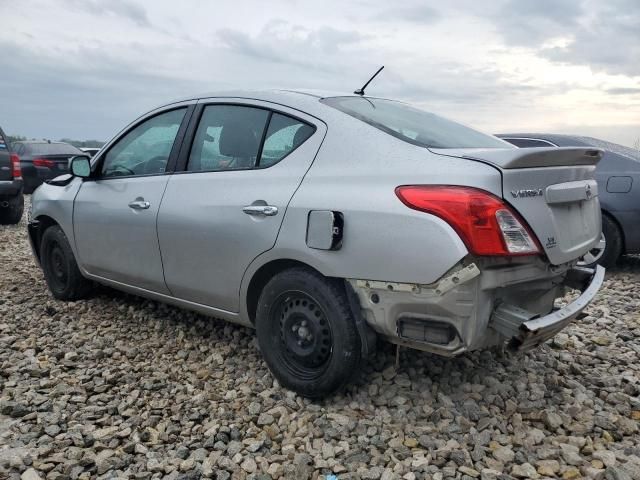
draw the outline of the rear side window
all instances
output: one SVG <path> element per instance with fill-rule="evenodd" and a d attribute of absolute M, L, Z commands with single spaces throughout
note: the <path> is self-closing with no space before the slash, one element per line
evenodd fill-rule
<path fill-rule="evenodd" d="M 235 105 L 210 105 L 205 107 L 196 132 L 188 160 L 187 170 L 192 172 L 238 170 L 269 167 L 283 159 L 311 136 L 316 128 L 297 119 L 261 108 Z"/>
<path fill-rule="evenodd" d="M 261 167 L 268 167 L 278 162 L 294 150 L 311 136 L 315 132 L 313 127 L 297 119 L 276 113 L 274 113 L 271 118 L 265 140 L 259 165 Z"/>
<path fill-rule="evenodd" d="M 439 148 L 511 148 L 508 144 L 495 137 L 483 133 L 431 113 L 418 109 L 397 101 L 352 96 L 348 97 L 332 97 L 321 99 L 320 101 L 408 143 L 424 147 Z"/>
<path fill-rule="evenodd" d="M 267 110 L 250 107 L 227 105 L 210 105 L 204 109 L 193 143 L 187 167 L 189 171 L 212 171 L 246 169 L 254 167 L 259 153 L 259 148 L 269 115 Z"/>

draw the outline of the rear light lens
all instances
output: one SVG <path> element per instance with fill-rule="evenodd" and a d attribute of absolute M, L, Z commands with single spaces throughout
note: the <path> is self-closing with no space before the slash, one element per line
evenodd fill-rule
<path fill-rule="evenodd" d="M 53 160 L 41 158 L 37 158 L 33 159 L 33 165 L 41 167 L 45 167 L 52 168 L 55 166 L 55 162 Z"/>
<path fill-rule="evenodd" d="M 413 209 L 435 215 L 447 222 L 456 231 L 472 254 L 480 256 L 508 256 L 536 254 L 540 252 L 535 237 L 518 214 L 499 198 L 486 191 L 470 187 L 452 186 L 429 186 L 419 185 L 417 186 L 401 186 L 396 189 L 396 194 L 403 203 Z"/>
<path fill-rule="evenodd" d="M 16 179 L 18 179 L 22 177 L 21 173 L 20 160 L 18 155 L 14 153 L 10 154 L 10 159 L 12 166 L 12 177 Z"/>

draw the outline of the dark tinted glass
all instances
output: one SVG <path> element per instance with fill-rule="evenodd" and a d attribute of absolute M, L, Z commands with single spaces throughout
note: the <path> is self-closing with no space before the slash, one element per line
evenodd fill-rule
<path fill-rule="evenodd" d="M 359 97 L 329 97 L 320 101 L 373 126 L 391 135 L 407 142 L 424 147 L 443 148 L 510 148 L 509 145 L 495 137 L 483 133 L 436 115 L 396 101 Z"/>
<path fill-rule="evenodd" d="M 204 110 L 193 143 L 189 158 L 187 169 L 191 171 L 209 171 L 232 170 L 253 168 L 256 164 L 259 148 L 269 115 L 267 110 L 250 107 L 231 105 L 209 105 Z"/>
<path fill-rule="evenodd" d="M 504 138 L 504 140 L 518 147 L 523 148 L 548 147 L 553 147 L 550 143 L 545 141 L 532 139 L 508 138 Z"/>
<path fill-rule="evenodd" d="M 315 128 L 301 121 L 285 115 L 274 113 L 271 118 L 267 132 L 259 164 L 260 167 L 268 167 L 278 162 L 294 150 L 310 137 L 315 130 Z"/>

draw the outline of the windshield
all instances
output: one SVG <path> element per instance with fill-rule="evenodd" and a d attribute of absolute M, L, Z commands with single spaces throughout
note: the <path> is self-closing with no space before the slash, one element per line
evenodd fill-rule
<path fill-rule="evenodd" d="M 483 133 L 436 115 L 410 106 L 406 104 L 395 101 L 364 97 L 353 97 L 332 97 L 321 99 L 322 102 L 375 127 L 385 132 L 409 143 L 425 147 L 442 148 L 516 148 L 511 145 L 495 137 Z"/>

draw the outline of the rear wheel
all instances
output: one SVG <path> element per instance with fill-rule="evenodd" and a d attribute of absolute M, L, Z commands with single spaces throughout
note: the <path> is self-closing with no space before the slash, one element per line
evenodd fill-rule
<path fill-rule="evenodd" d="M 324 397 L 343 387 L 359 369 L 361 358 L 361 342 L 354 317 L 349 305 L 344 287 L 340 282 L 325 278 L 319 274 L 303 268 L 293 268 L 279 273 L 268 282 L 261 293 L 256 314 L 256 327 L 259 346 L 268 366 L 281 385 L 304 396 L 312 398 Z"/>
<path fill-rule="evenodd" d="M 24 199 L 22 194 L 17 195 L 17 196 L 6 199 L 1 199 L 0 201 L 8 201 L 8 206 L 4 207 L 0 207 L 0 224 L 15 224 L 19 223 L 22 217 L 24 208 Z"/>
<path fill-rule="evenodd" d="M 602 235 L 600 241 L 583 258 L 582 262 L 584 266 L 593 267 L 599 264 L 607 268 L 615 266 L 622 252 L 623 244 L 622 235 L 617 223 L 606 215 L 602 214 Z"/>
<path fill-rule="evenodd" d="M 83 277 L 79 270 L 74 256 L 66 236 L 60 227 L 56 225 L 46 229 L 42 237 L 40 252 L 41 264 L 47 284 L 53 296 L 57 299 L 71 301 L 85 297 L 90 291 L 92 286 L 91 282 Z"/>

